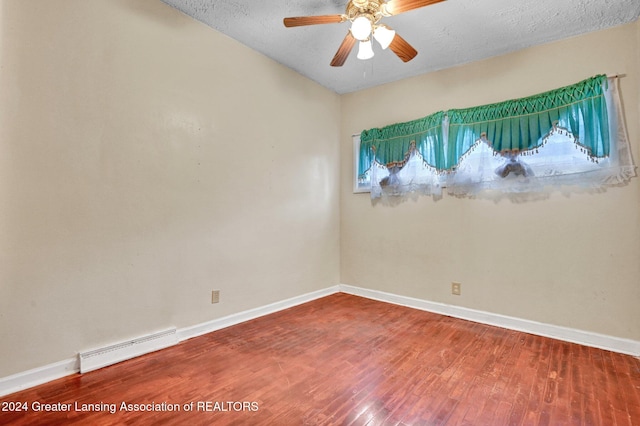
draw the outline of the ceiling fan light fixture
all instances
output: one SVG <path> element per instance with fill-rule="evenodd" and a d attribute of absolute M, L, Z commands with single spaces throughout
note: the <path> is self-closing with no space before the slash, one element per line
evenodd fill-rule
<path fill-rule="evenodd" d="M 369 38 L 372 30 L 372 23 L 368 16 L 361 15 L 354 19 L 351 26 L 351 32 L 354 38 L 360 41 L 363 41 Z"/>
<path fill-rule="evenodd" d="M 392 29 L 380 22 L 382 18 L 389 17 L 441 2 L 446 0 L 347 0 L 344 14 L 290 17 L 284 18 L 283 23 L 286 28 L 312 25 L 342 23 L 348 21 L 351 26 L 330 63 L 332 67 L 342 67 L 358 41 L 359 43 L 359 51 L 357 57 L 362 60 L 371 59 L 374 55 L 372 45 L 373 38 L 379 43 L 382 49 L 389 49 L 404 62 L 409 62 L 418 54 L 417 50 Z"/>
<path fill-rule="evenodd" d="M 371 58 L 374 56 L 374 52 L 373 52 L 371 40 L 366 40 L 364 41 L 360 41 L 359 46 L 359 50 L 357 56 L 358 59 L 362 60 L 366 60 Z"/>
<path fill-rule="evenodd" d="M 376 40 L 380 45 L 383 50 L 388 48 L 392 41 L 395 36 L 396 32 L 383 24 L 376 27 L 374 31 L 373 35 Z"/>

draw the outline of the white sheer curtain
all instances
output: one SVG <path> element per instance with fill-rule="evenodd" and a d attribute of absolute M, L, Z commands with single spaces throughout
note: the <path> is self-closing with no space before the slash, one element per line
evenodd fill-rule
<path fill-rule="evenodd" d="M 428 165 L 417 151 L 412 150 L 408 162 L 401 168 L 396 166 L 390 169 L 376 162 L 370 171 L 371 181 L 371 198 L 378 198 L 384 196 L 400 196 L 413 193 L 425 195 L 441 196 L 442 192 L 441 182 L 442 176 L 433 168 Z"/>

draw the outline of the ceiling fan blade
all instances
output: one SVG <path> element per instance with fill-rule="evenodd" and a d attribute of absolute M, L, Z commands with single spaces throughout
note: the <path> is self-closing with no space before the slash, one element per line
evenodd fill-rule
<path fill-rule="evenodd" d="M 348 56 L 356 43 L 356 39 L 352 35 L 350 31 L 349 31 L 340 46 L 332 61 L 331 62 L 331 66 L 337 67 L 342 66 L 345 62 Z"/>
<path fill-rule="evenodd" d="M 386 14 L 391 15 L 395 15 L 419 8 L 445 1 L 446 0 L 391 0 L 384 5 Z"/>
<path fill-rule="evenodd" d="M 413 59 L 418 53 L 409 43 L 396 33 L 389 47 L 403 62 L 407 62 Z"/>
<path fill-rule="evenodd" d="M 283 20 L 285 27 L 292 27 L 312 25 L 323 24 L 340 23 L 346 19 L 343 15 L 322 15 L 318 16 L 292 17 L 285 18 Z"/>

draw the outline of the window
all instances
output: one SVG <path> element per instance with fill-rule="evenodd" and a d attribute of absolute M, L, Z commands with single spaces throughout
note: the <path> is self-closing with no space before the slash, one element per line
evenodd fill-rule
<path fill-rule="evenodd" d="M 354 146 L 358 146 L 356 153 L 356 170 L 361 187 L 369 183 L 372 198 L 419 193 L 440 197 L 443 191 L 456 196 L 466 196 L 544 193 L 551 187 L 598 188 L 627 182 L 635 174 L 621 111 L 616 78 L 609 79 L 602 75 L 569 86 L 526 98 L 466 109 L 435 113 L 420 120 L 364 131 L 359 138 L 354 138 Z"/>

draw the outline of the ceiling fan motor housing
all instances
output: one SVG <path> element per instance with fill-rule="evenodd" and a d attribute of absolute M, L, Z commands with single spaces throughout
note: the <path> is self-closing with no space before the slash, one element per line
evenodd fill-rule
<path fill-rule="evenodd" d="M 357 18 L 363 16 L 369 19 L 373 25 L 377 24 L 383 16 L 386 16 L 386 12 L 383 0 L 350 0 L 346 7 L 346 14 L 348 19 L 353 22 Z"/>

